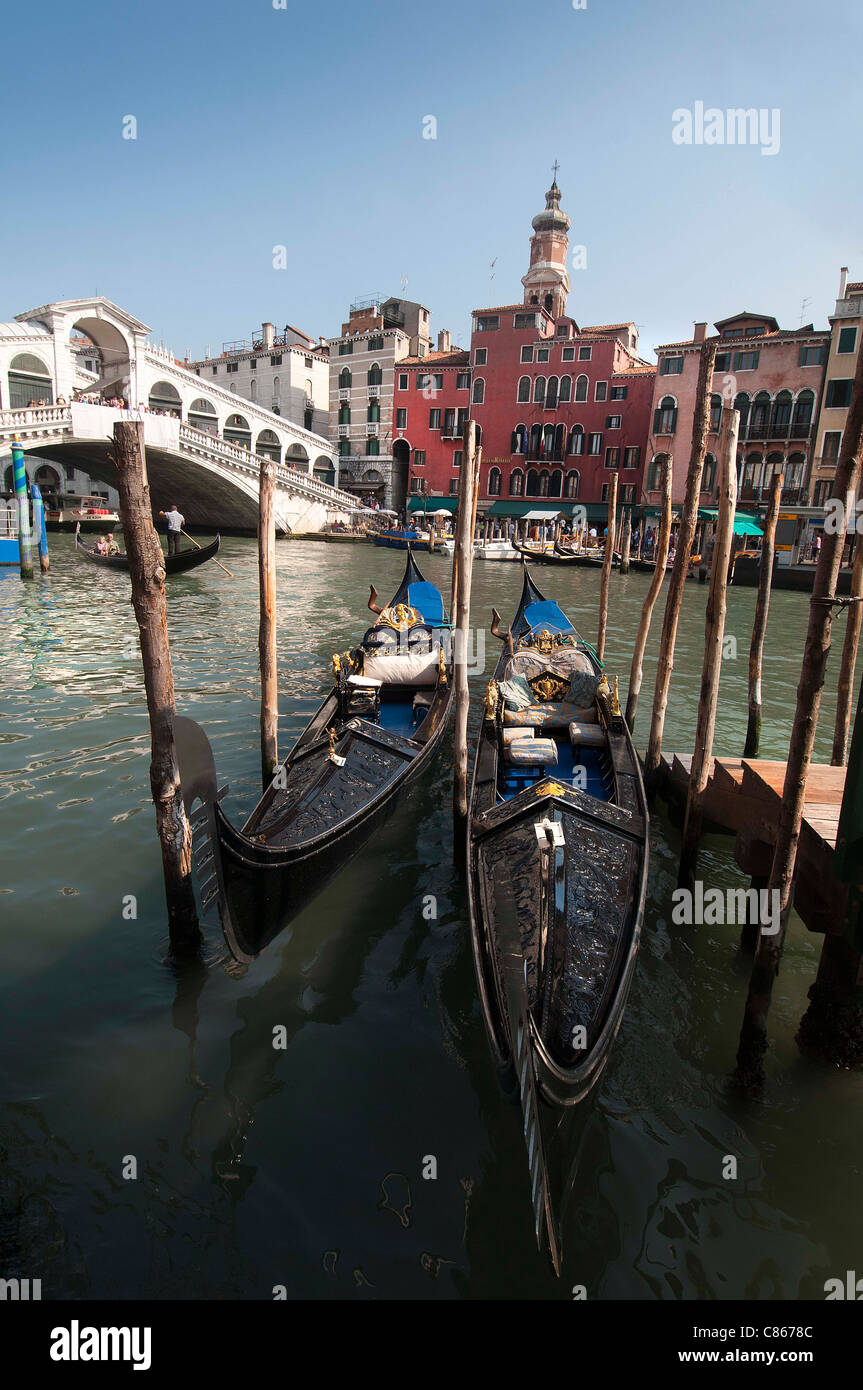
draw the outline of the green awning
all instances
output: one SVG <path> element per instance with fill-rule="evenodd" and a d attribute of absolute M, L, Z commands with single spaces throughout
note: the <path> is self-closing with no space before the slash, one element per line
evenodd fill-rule
<path fill-rule="evenodd" d="M 411 496 L 408 503 L 408 512 L 420 512 L 427 515 L 431 515 L 438 511 L 445 510 L 453 514 L 457 512 L 457 497 L 453 496 L 439 497 L 424 494 Z"/>
<path fill-rule="evenodd" d="M 733 530 L 735 534 L 747 536 L 763 536 L 763 530 L 752 515 L 737 513 L 734 520 Z M 698 508 L 698 519 L 713 521 L 718 519 L 719 511 L 715 508 Z"/>
<path fill-rule="evenodd" d="M 483 514 L 488 517 L 499 517 L 522 518 L 529 512 L 541 512 L 552 517 L 556 514 L 569 519 L 573 513 L 573 508 L 580 505 L 576 502 L 553 499 L 533 500 L 499 499 Z"/>

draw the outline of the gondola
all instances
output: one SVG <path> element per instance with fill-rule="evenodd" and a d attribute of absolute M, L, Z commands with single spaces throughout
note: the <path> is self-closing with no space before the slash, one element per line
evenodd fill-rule
<path fill-rule="evenodd" d="M 494 623 L 491 632 L 505 643 L 488 689 L 472 777 L 468 822 L 469 910 L 476 976 L 490 1044 L 503 1081 L 518 1088 L 523 1109 L 538 1244 L 546 1243 L 556 1272 L 560 1270 L 560 1219 L 564 1185 L 551 1182 L 565 1156 L 552 1152 L 566 1116 L 593 1091 L 606 1065 L 631 984 L 644 911 L 648 860 L 648 813 L 639 762 L 617 699 L 594 653 L 556 603 L 545 599 L 525 571 L 521 601 L 506 635 Z"/>
<path fill-rule="evenodd" d="M 212 543 L 199 549 L 187 548 L 176 554 L 165 556 L 165 569 L 167 575 L 189 572 L 215 556 L 220 546 L 220 539 L 219 535 Z M 108 569 L 128 572 L 129 564 L 127 555 L 122 552 L 112 555 L 99 555 L 82 542 L 79 532 L 75 531 L 75 543 L 77 553 L 94 564 Z"/>
<path fill-rule="evenodd" d="M 374 610 L 378 617 L 357 647 L 333 658 L 333 685 L 241 830 L 230 823 L 220 804 L 226 788 L 218 791 L 212 750 L 202 729 L 191 720 L 177 717 L 175 727 L 184 803 L 191 816 L 204 911 L 217 900 L 224 936 L 235 959 L 249 963 L 367 840 L 432 759 L 443 737 L 451 710 L 453 686 L 451 629 L 440 592 L 423 577 L 409 551 L 403 579 L 387 608 Z"/>

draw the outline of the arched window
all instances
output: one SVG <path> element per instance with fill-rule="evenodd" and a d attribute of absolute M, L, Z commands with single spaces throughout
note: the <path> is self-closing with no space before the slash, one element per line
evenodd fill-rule
<path fill-rule="evenodd" d="M 714 433 L 718 433 L 721 427 L 722 407 L 722 397 L 717 394 L 712 394 L 710 407 L 709 432 Z"/>
<path fill-rule="evenodd" d="M 798 489 L 803 486 L 805 466 L 805 454 L 801 452 L 795 452 L 788 455 L 785 474 L 785 488 Z"/>
<path fill-rule="evenodd" d="M 791 432 L 791 438 L 805 438 L 809 435 L 815 400 L 814 393 L 810 390 L 803 390 L 799 395 L 794 405 L 793 420 Z"/>
<path fill-rule="evenodd" d="M 481 426 L 477 422 L 475 433 L 475 442 L 477 447 L 479 447 L 482 441 L 482 430 Z"/>
<path fill-rule="evenodd" d="M 494 467 L 489 471 L 488 488 L 488 496 L 499 496 L 501 488 L 501 472 L 499 468 Z"/>
<path fill-rule="evenodd" d="M 339 405 L 338 420 L 338 424 L 349 424 L 351 420 L 351 408 L 349 402 L 343 402 Z"/>
<path fill-rule="evenodd" d="M 745 431 L 748 425 L 750 406 L 750 395 L 746 392 L 739 392 L 735 398 L 734 403 L 734 408 L 740 412 L 739 437 L 741 441 L 745 438 Z"/>
<path fill-rule="evenodd" d="M 540 475 L 539 484 L 539 495 L 546 498 L 549 494 L 549 474 L 547 470 L 543 470 Z"/>
<path fill-rule="evenodd" d="M 382 369 L 378 363 L 374 363 L 368 368 L 367 379 L 368 386 L 380 386 L 382 383 Z"/>
<path fill-rule="evenodd" d="M 513 431 L 511 439 L 511 454 L 525 454 L 527 445 L 527 432 L 525 424 L 518 424 Z"/>
<path fill-rule="evenodd" d="M 565 455 L 566 435 L 566 426 L 561 423 L 555 427 L 552 457 L 557 461 L 562 461 Z"/>
<path fill-rule="evenodd" d="M 676 429 L 677 413 L 677 404 L 675 398 L 671 396 L 664 396 L 654 413 L 654 434 L 661 435 L 673 435 Z"/>
<path fill-rule="evenodd" d="M 346 389 L 351 387 L 352 383 L 352 373 L 348 367 L 343 367 L 340 372 L 338 379 L 338 384 L 340 389 Z"/>
<path fill-rule="evenodd" d="M 526 496 L 537 496 L 539 488 L 539 475 L 536 469 L 530 469 L 527 474 L 526 485 Z"/>
<path fill-rule="evenodd" d="M 546 390 L 545 403 L 546 409 L 552 409 L 557 407 L 559 382 L 557 376 L 551 376 L 548 381 Z"/>
<path fill-rule="evenodd" d="M 572 380 L 571 376 L 566 375 L 560 378 L 559 393 L 559 401 L 561 404 L 570 402 L 571 398 Z"/>
<path fill-rule="evenodd" d="M 281 460 L 281 449 L 278 437 L 273 430 L 265 429 L 260 432 L 256 440 L 255 453 L 260 456 L 264 456 L 279 464 Z"/>
<path fill-rule="evenodd" d="M 541 457 L 542 433 L 542 424 L 536 423 L 531 426 L 528 449 L 528 456 L 531 460 L 535 460 Z"/>
<path fill-rule="evenodd" d="M 787 438 L 791 420 L 792 406 L 792 397 L 789 390 L 781 390 L 777 395 L 773 403 L 771 418 L 771 438 Z"/>
<path fill-rule="evenodd" d="M 715 456 L 710 453 L 706 453 L 705 458 L 701 484 L 701 491 L 704 493 L 712 493 L 714 489 L 716 480 L 716 471 L 717 465 Z"/>
<path fill-rule="evenodd" d="M 580 480 L 580 473 L 576 470 L 569 470 L 566 474 L 564 494 L 567 498 L 575 498 L 578 496 Z"/>
<path fill-rule="evenodd" d="M 588 392 L 588 377 L 583 374 L 578 376 L 576 383 L 575 397 L 574 398 L 576 402 L 586 401 Z"/>
<path fill-rule="evenodd" d="M 518 384 L 517 399 L 519 403 L 529 402 L 531 394 L 531 386 L 530 377 L 526 376 L 522 376 L 519 380 Z"/>
<path fill-rule="evenodd" d="M 546 381 L 545 377 L 537 376 L 534 381 L 533 399 L 535 403 L 543 403 L 545 399 Z"/>
<path fill-rule="evenodd" d="M 181 418 L 182 407 L 181 398 L 176 388 L 170 382 L 160 381 L 154 384 L 149 392 L 148 403 L 149 409 L 155 413 L 159 412 Z"/>
<path fill-rule="evenodd" d="M 224 431 L 224 440 L 251 450 L 251 430 L 248 422 L 245 417 L 239 414 L 232 414 L 227 419 Z"/>
<path fill-rule="evenodd" d="M 570 432 L 568 444 L 567 453 L 571 455 L 579 455 L 584 453 L 585 437 L 583 426 L 579 425 L 574 425 Z"/>
<path fill-rule="evenodd" d="M 762 471 L 761 486 L 763 490 L 769 490 L 774 473 L 785 471 L 785 462 L 782 452 L 775 451 L 768 454 Z"/>
<path fill-rule="evenodd" d="M 769 424 L 770 408 L 770 397 L 768 392 L 760 390 L 754 398 L 751 410 L 749 433 L 749 438 L 766 438 Z"/>
<path fill-rule="evenodd" d="M 553 457 L 555 431 L 555 427 L 548 423 L 543 429 L 542 454 L 542 459 L 549 459 Z"/>
<path fill-rule="evenodd" d="M 15 356 L 10 363 L 8 377 L 8 408 L 15 409 L 26 408 L 31 400 L 38 403 L 41 399 L 45 404 L 53 404 L 53 385 L 49 370 L 39 357 L 29 353 L 22 353 Z"/>
<path fill-rule="evenodd" d="M 763 453 L 755 451 L 746 455 L 742 484 L 744 490 L 752 490 L 758 485 L 763 461 Z"/>
<path fill-rule="evenodd" d="M 250 384 L 250 398 L 252 402 L 257 402 L 257 383 L 256 379 L 251 379 Z"/>
<path fill-rule="evenodd" d="M 273 384 L 272 388 L 274 401 L 278 401 L 280 396 L 280 378 L 276 375 L 273 380 Z"/>
<path fill-rule="evenodd" d="M 563 475 L 562 470 L 554 470 L 550 475 L 548 482 L 548 495 L 551 497 L 560 497 L 562 489 Z"/>
<path fill-rule="evenodd" d="M 660 490 L 662 478 L 662 471 L 659 457 L 654 457 L 649 464 L 648 471 L 647 490 L 651 492 Z"/>
<path fill-rule="evenodd" d="M 524 472 L 520 469 L 514 469 L 510 476 L 509 491 L 511 496 L 520 496 L 523 494 L 524 480 Z"/>
<path fill-rule="evenodd" d="M 190 405 L 188 415 L 188 423 L 190 427 L 213 434 L 217 433 L 218 427 L 218 419 L 216 410 L 212 403 L 203 398 L 197 398 Z"/>
<path fill-rule="evenodd" d="M 472 403 L 478 405 L 484 403 L 484 379 L 480 377 L 475 379 L 473 383 L 472 398 Z"/>

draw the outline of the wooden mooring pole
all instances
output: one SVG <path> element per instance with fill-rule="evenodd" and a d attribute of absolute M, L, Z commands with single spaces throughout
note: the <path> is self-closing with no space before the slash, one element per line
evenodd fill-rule
<path fill-rule="evenodd" d="M 843 521 L 824 531 L 811 598 L 805 647 L 783 789 L 783 795 L 769 881 L 769 891 L 778 893 L 779 913 L 778 929 L 766 934 L 762 926 L 752 969 L 737 1058 L 736 1080 L 747 1090 L 757 1090 L 764 1078 L 763 1058 L 767 1047 L 767 1020 L 773 988 L 783 950 L 792 899 L 794 871 L 803 813 L 807 778 L 816 733 L 831 639 L 833 610 L 850 506 L 857 493 L 863 435 L 863 352 L 859 356 L 833 487 L 833 497 L 843 500 Z"/>
<path fill-rule="evenodd" d="M 863 622 L 863 535 L 855 531 L 855 547 L 850 592 L 851 602 L 848 609 L 847 622 L 843 646 L 837 695 L 837 704 L 831 764 L 835 766 L 845 766 L 847 756 L 856 662 L 861 626 Z"/>
<path fill-rule="evenodd" d="M 278 706 L 275 524 L 274 498 L 275 488 L 275 467 L 271 460 L 261 459 L 259 480 L 258 568 L 259 572 L 259 656 L 261 679 L 260 734 L 262 782 L 264 790 L 268 787 L 278 766 Z"/>
<path fill-rule="evenodd" d="M 643 661 L 654 608 L 665 574 L 671 531 L 672 507 L 672 458 L 669 453 L 656 455 L 655 463 L 661 463 L 662 475 L 662 496 L 660 525 L 655 550 L 655 567 L 643 605 L 633 653 L 625 717 L 631 732 L 633 727 L 643 675 Z M 639 547 L 641 551 L 646 523 L 646 517 L 642 520 Z"/>
<path fill-rule="evenodd" d="M 725 409 L 723 415 L 720 454 L 720 489 L 719 510 L 713 551 L 705 625 L 705 645 L 695 742 L 689 782 L 678 881 L 678 885 L 693 889 L 703 820 L 703 798 L 709 775 L 715 727 L 727 605 L 727 583 L 737 496 L 737 473 L 736 462 L 740 414 L 736 409 Z"/>
<path fill-rule="evenodd" d="M 610 579 L 613 561 L 616 523 L 616 510 L 619 474 L 615 471 L 610 474 L 608 488 L 608 517 L 606 541 L 601 577 L 598 633 L 596 650 L 599 661 L 603 660 L 606 640 Z"/>
<path fill-rule="evenodd" d="M 632 530 L 632 520 L 631 509 L 627 507 L 623 511 L 621 534 L 621 555 L 619 571 L 621 575 L 626 575 L 630 568 L 630 557 Z"/>
<path fill-rule="evenodd" d="M 455 622 L 453 656 L 453 677 L 455 684 L 455 737 L 453 805 L 457 845 L 461 845 L 463 837 L 460 832 L 466 822 L 468 802 L 467 788 L 469 691 L 467 666 L 473 555 L 473 530 L 478 499 L 479 463 L 476 446 L 476 421 L 467 420 L 463 430 L 463 459 L 459 479 L 459 489 L 453 564 L 453 618 Z"/>
<path fill-rule="evenodd" d="M 762 663 L 769 608 L 775 550 L 775 535 L 784 475 L 779 472 L 773 474 L 770 499 L 764 525 L 755 615 L 749 657 L 748 721 L 744 752 L 746 758 L 757 758 L 759 754 L 763 704 L 762 695 Z"/>
<path fill-rule="evenodd" d="M 171 946 L 179 954 L 195 950 L 201 940 L 192 885 L 191 830 L 184 811 L 174 738 L 175 694 L 167 626 L 164 557 L 153 521 L 146 465 L 143 422 L 121 421 L 114 424 L 114 447 L 120 510 L 132 589 L 132 603 L 138 625 L 151 736 L 150 782 L 161 849 Z"/>
<path fill-rule="evenodd" d="M 667 597 L 661 637 L 650 732 L 644 768 L 646 790 L 649 797 L 655 793 L 659 773 L 665 715 L 667 707 L 680 611 L 688 572 L 697 517 L 699 495 L 709 424 L 711 388 L 716 350 L 715 341 L 702 344 L 693 421 L 693 431 L 684 502 L 674 563 Z"/>

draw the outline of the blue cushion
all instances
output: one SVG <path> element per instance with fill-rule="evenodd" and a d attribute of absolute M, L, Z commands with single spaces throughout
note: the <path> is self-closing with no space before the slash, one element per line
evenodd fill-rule
<path fill-rule="evenodd" d="M 444 612 L 442 595 L 433 584 L 427 581 L 421 581 L 408 585 L 408 602 L 410 606 L 417 609 L 422 615 L 426 623 L 433 624 L 443 620 Z"/>

